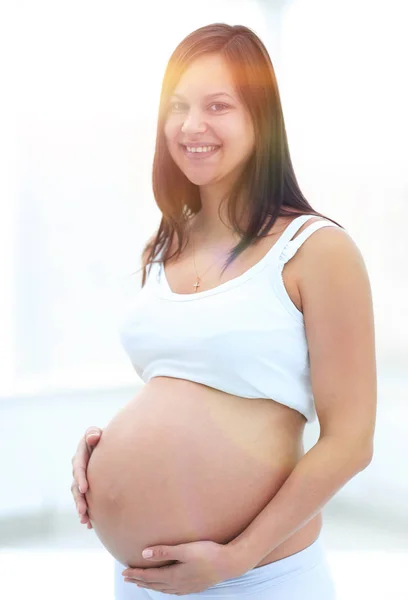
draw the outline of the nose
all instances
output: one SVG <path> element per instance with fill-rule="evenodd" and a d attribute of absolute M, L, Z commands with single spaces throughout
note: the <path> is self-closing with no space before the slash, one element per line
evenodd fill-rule
<path fill-rule="evenodd" d="M 186 117 L 181 127 L 181 131 L 188 134 L 201 133 L 205 132 L 207 127 L 204 121 L 203 121 L 201 112 L 197 111 L 190 111 Z"/>

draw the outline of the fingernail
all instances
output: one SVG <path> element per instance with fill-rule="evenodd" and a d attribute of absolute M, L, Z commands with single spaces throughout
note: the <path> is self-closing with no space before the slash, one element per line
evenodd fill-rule
<path fill-rule="evenodd" d="M 83 493 L 81 487 L 78 485 L 79 492 L 82 494 Z"/>

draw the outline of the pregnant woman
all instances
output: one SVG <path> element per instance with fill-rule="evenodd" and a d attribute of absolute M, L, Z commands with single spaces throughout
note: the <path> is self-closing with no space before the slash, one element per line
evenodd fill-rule
<path fill-rule="evenodd" d="M 82 522 L 93 528 L 116 562 L 115 591 L 117 600 L 163 599 L 164 595 L 184 595 L 192 599 L 218 598 L 256 600 L 333 600 L 336 595 L 322 540 L 322 508 L 342 486 L 371 463 L 376 407 L 376 370 L 373 313 L 370 285 L 364 262 L 356 244 L 342 226 L 313 209 L 301 193 L 291 163 L 277 83 L 268 51 L 248 27 L 213 24 L 194 31 L 174 50 L 166 69 L 161 93 L 153 171 L 153 192 L 162 216 L 159 228 L 144 247 L 142 287 L 134 296 L 119 328 L 123 345 L 144 385 L 107 426 L 82 440 L 73 459 L 73 493 Z M 317 443 L 305 454 L 303 444 L 304 426 L 318 418 L 320 433 Z M 147 547 L 156 550 L 152 561 L 141 556 Z"/>

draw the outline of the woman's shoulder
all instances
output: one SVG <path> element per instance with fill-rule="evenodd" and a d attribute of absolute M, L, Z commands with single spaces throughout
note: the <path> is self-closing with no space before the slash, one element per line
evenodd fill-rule
<path fill-rule="evenodd" d="M 326 225 L 316 229 L 312 229 L 311 234 L 304 239 L 297 252 L 294 264 L 296 271 L 296 278 L 300 286 L 302 281 L 313 281 L 314 276 L 318 276 L 318 272 L 325 268 L 330 268 L 335 272 L 339 263 L 349 263 L 351 269 L 354 261 L 362 262 L 362 256 L 358 246 L 347 230 L 333 222 L 329 219 L 324 217 L 314 217 L 303 224 L 292 239 L 296 239 L 304 231 L 314 223 L 318 222 L 322 222 Z"/>
<path fill-rule="evenodd" d="M 307 219 L 297 231 L 295 235 L 291 238 L 294 239 L 300 235 L 304 230 L 308 228 L 313 224 L 317 222 L 321 222 L 327 224 L 327 226 L 319 228 L 318 231 L 326 231 L 335 229 L 337 230 L 346 231 L 339 226 L 328 218 L 323 216 L 310 215 L 310 218 Z M 292 221 L 298 217 L 293 217 L 289 220 Z M 307 216 L 306 214 L 299 216 Z M 314 236 L 310 236 L 311 238 Z M 331 233 L 328 234 L 331 235 Z"/>
<path fill-rule="evenodd" d="M 298 294 L 301 304 L 303 304 L 303 296 L 306 285 L 313 285 L 314 278 L 318 277 L 318 273 L 324 261 L 330 260 L 334 271 L 337 263 L 343 257 L 346 252 L 349 255 L 354 252 L 354 256 L 359 253 L 358 249 L 347 231 L 326 217 L 318 216 L 311 216 L 296 232 L 292 237 L 291 241 L 295 240 L 306 230 L 315 223 L 321 222 L 328 226 L 311 229 L 311 234 L 301 241 L 299 246 L 296 245 L 296 251 L 293 257 L 286 266 L 286 272 L 285 276 L 288 282 L 291 281 Z"/>

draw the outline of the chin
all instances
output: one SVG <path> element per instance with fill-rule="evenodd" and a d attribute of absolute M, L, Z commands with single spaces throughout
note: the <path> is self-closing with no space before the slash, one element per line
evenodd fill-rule
<path fill-rule="evenodd" d="M 192 183 L 198 186 L 202 186 L 211 184 L 215 182 L 213 178 L 205 178 L 201 176 L 197 175 L 196 176 L 189 174 L 184 173 L 188 180 Z"/>

